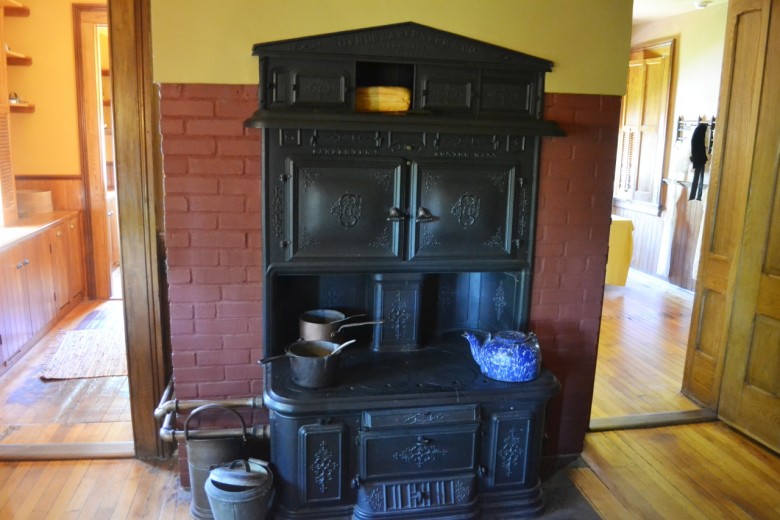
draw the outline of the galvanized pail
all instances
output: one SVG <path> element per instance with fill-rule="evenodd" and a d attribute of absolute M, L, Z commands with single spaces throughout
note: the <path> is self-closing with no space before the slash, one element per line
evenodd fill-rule
<path fill-rule="evenodd" d="M 209 520 L 214 518 L 205 490 L 205 485 L 211 469 L 221 464 L 243 458 L 246 441 L 246 425 L 242 416 L 235 410 L 216 404 L 207 404 L 192 411 L 184 423 L 184 435 L 187 446 L 188 464 L 192 497 L 190 507 L 190 515 L 197 520 Z M 243 436 L 228 436 L 212 438 L 192 438 L 189 429 L 189 424 L 192 418 L 206 411 L 226 411 L 235 415 L 241 423 L 243 431 Z"/>
<path fill-rule="evenodd" d="M 245 460 L 237 460 L 230 464 L 213 468 L 205 485 L 205 489 L 215 520 L 264 520 L 268 511 L 273 492 L 273 476 L 266 462 L 252 458 Z"/>

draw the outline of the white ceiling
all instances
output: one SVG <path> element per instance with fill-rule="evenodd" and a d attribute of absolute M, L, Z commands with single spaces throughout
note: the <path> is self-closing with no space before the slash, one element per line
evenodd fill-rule
<path fill-rule="evenodd" d="M 697 0 L 634 0 L 633 9 L 633 24 L 643 23 L 673 16 L 696 10 L 696 6 Z M 710 0 L 710 5 L 721 4 L 727 3 L 727 0 Z"/>

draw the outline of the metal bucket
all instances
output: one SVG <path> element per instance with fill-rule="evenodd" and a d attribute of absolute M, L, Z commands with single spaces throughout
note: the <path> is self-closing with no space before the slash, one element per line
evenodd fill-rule
<path fill-rule="evenodd" d="M 184 423 L 184 435 L 187 446 L 189 472 L 192 497 L 190 507 L 190 515 L 197 520 L 209 520 L 214 518 L 205 490 L 205 485 L 211 469 L 216 466 L 244 457 L 246 438 L 246 425 L 242 416 L 235 410 L 215 404 L 207 404 L 192 411 Z M 192 418 L 203 412 L 212 410 L 227 411 L 237 416 L 243 428 L 243 437 L 229 437 L 196 439 L 190 438 L 189 423 Z"/>
<path fill-rule="evenodd" d="M 247 460 L 237 460 L 228 465 L 218 467 L 213 469 L 205 485 L 205 489 L 215 520 L 242 520 L 246 519 L 259 520 L 265 519 L 267 514 L 273 492 L 273 476 L 266 462 L 251 458 Z"/>

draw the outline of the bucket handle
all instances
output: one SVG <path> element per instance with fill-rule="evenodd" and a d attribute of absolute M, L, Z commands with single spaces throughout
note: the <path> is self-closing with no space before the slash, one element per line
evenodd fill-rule
<path fill-rule="evenodd" d="M 189 423 L 192 418 L 200 413 L 205 411 L 216 410 L 227 411 L 235 415 L 241 423 L 243 432 L 242 437 L 243 442 L 246 443 L 246 424 L 242 416 L 236 410 L 214 403 L 201 406 L 193 410 L 188 416 L 184 424 L 184 437 L 185 441 L 189 441 Z"/>
<path fill-rule="evenodd" d="M 228 469 L 232 469 L 238 465 L 236 464 L 243 464 L 246 472 L 250 472 L 250 470 L 249 461 L 244 459 L 237 459 L 232 462 L 228 465 Z"/>

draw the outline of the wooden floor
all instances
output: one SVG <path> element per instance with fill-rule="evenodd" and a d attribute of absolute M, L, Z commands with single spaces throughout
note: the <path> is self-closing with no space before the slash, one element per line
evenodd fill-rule
<path fill-rule="evenodd" d="M 116 326 L 116 320 L 123 320 L 122 300 L 84 301 L 29 351 L 10 369 L 0 377 L 0 446 L 81 443 L 112 443 L 133 441 L 127 377 L 110 377 L 49 381 L 44 382 L 39 377 L 42 366 L 50 354 L 59 331 L 77 328 L 84 318 L 93 311 L 103 311 L 101 315 L 105 317 L 101 326 Z"/>
<path fill-rule="evenodd" d="M 603 519 L 780 519 L 780 457 L 765 450 L 719 421 L 661 428 L 594 433 L 587 434 L 583 459 L 588 466 L 569 469 L 569 477 Z M 23 519 L 189 519 L 190 493 L 179 486 L 175 460 L 151 463 L 130 459 L 115 460 L 34 462 L 0 462 L 0 519 Z"/>
<path fill-rule="evenodd" d="M 679 426 L 587 433 L 582 459 L 587 465 L 577 464 L 569 470 L 569 476 L 603 519 L 780 519 L 780 458 L 719 421 Z M 136 519 L 189 519 L 190 492 L 180 487 L 176 460 L 147 462 L 130 459 L 80 460 L 0 462 L 0 518 L 19 519 L 131 518 Z M 633 414 L 694 406 L 678 394 L 681 371 L 669 374 L 683 357 L 690 297 L 665 287 L 669 294 L 652 296 L 634 291 L 642 280 L 632 280 L 626 288 L 609 287 L 605 302 L 605 322 L 601 340 L 612 338 L 612 343 L 627 345 L 622 355 L 609 352 L 609 342 L 601 343 L 594 413 Z M 37 439 L 47 443 L 55 438 L 84 439 L 90 424 L 76 424 L 77 408 L 69 413 L 49 411 L 50 417 L 60 416 L 65 422 L 43 424 L 41 414 L 26 412 L 24 403 L 15 402 L 11 395 L 27 395 L 24 385 L 38 386 L 34 368 L 40 360 L 19 371 L 26 373 L 30 383 L 3 382 L 1 395 L 4 442 L 26 427 L 25 442 Z M 70 398 L 36 390 L 25 397 L 28 407 L 36 406 L 32 396 L 46 395 L 43 403 L 53 411 Z M 653 339 L 652 320 L 666 321 L 662 334 Z M 111 427 L 96 438 L 128 438 Z M 656 372 L 644 387 L 636 382 L 647 372 Z M 625 398 L 620 394 L 630 389 L 635 397 Z M 80 318 L 75 317 L 63 326 L 74 326 Z M 618 317 L 628 318 L 622 325 Z"/>
<path fill-rule="evenodd" d="M 680 393 L 689 330 L 693 293 L 665 283 L 645 274 L 631 270 L 626 287 L 606 285 L 598 351 L 591 419 L 596 419 L 697 410 L 698 406 Z"/>

